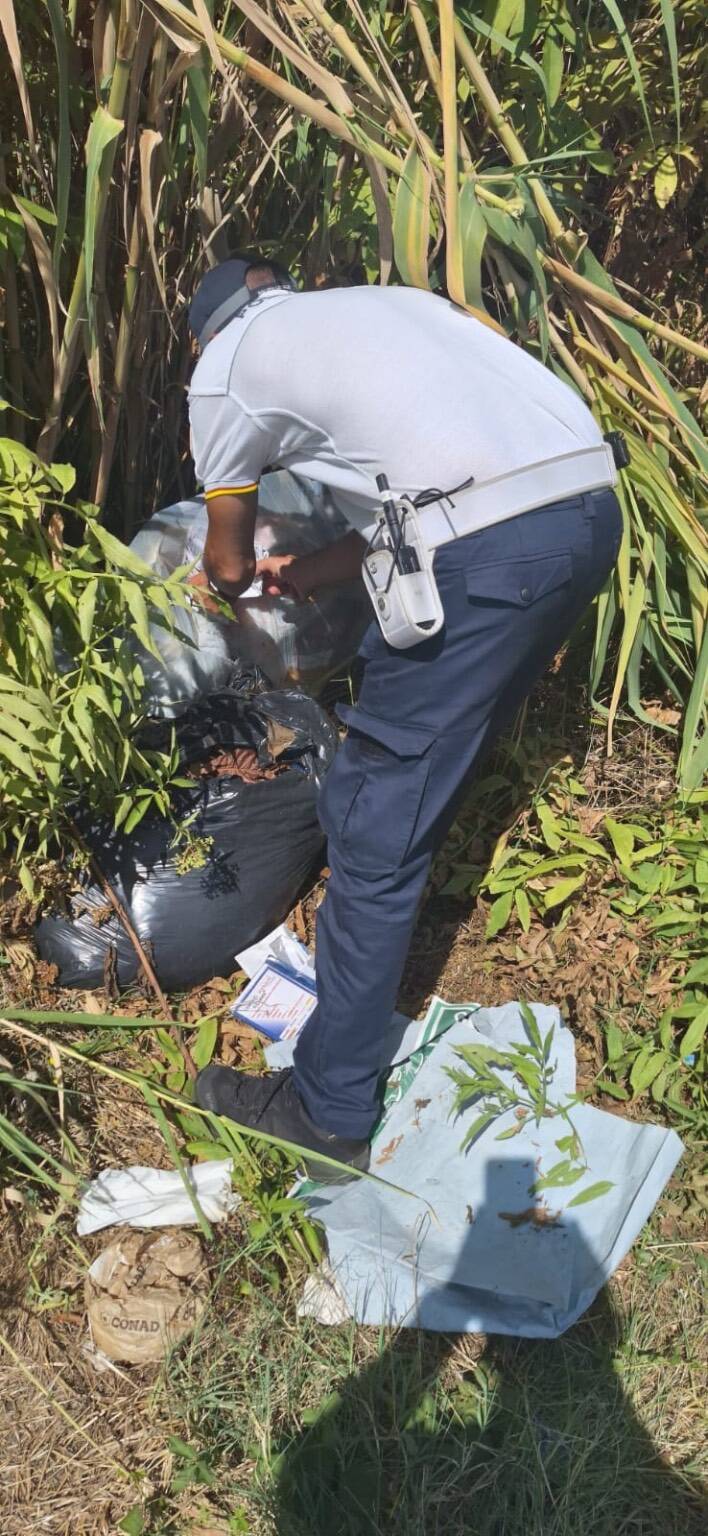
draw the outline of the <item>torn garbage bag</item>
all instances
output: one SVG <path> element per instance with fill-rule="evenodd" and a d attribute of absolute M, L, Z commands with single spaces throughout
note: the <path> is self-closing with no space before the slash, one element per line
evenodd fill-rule
<path fill-rule="evenodd" d="M 173 610 L 174 632 L 153 624 L 150 634 L 160 659 L 138 647 L 154 715 L 177 717 L 199 694 L 226 686 L 233 661 L 258 665 L 275 687 L 296 685 L 315 696 L 335 670 L 345 667 L 353 657 L 371 616 L 362 582 L 356 581 L 320 591 L 305 603 L 287 595 L 265 596 L 259 579 L 237 600 L 235 620 L 207 613 L 197 606 Z M 347 532 L 347 525 L 324 487 L 284 470 L 265 474 L 260 481 L 255 540 L 257 558 L 273 554 L 304 554 L 327 546 Z M 162 578 L 184 565 L 200 568 L 207 531 L 207 514 L 204 500 L 198 498 L 179 502 L 157 512 L 133 540 L 130 548 Z"/>
<path fill-rule="evenodd" d="M 93 824 L 75 814 L 85 839 L 129 915 L 165 989 L 187 987 L 233 971 L 235 952 L 257 941 L 288 913 L 324 842 L 316 812 L 317 787 L 335 752 L 336 736 L 321 708 L 312 699 L 293 691 L 247 692 L 221 691 L 192 707 L 175 727 L 181 763 L 194 776 L 194 788 L 174 791 L 172 818 L 149 814 L 128 834 L 105 823 Z M 109 970 L 123 986 L 137 976 L 137 955 L 124 928 L 108 908 L 102 888 L 88 877 L 71 899 L 71 912 L 46 915 L 37 926 L 36 939 L 41 958 L 58 965 L 60 984 L 83 989 L 102 985 Z M 178 829 L 188 821 L 191 838 L 204 839 L 202 867 L 188 867 Z M 169 747 L 171 726 L 155 721 L 149 729 L 149 745 Z M 236 771 L 245 753 L 248 770 L 245 777 Z M 216 770 L 201 777 L 200 764 Z"/>
<path fill-rule="evenodd" d="M 581 1145 L 583 1170 L 571 1181 L 558 1173 L 569 1125 L 556 1113 L 521 1121 L 513 1109 L 484 1126 L 465 1152 L 460 1149 L 465 1132 L 482 1113 L 479 1102 L 456 1116 L 450 1068 L 460 1069 L 459 1046 L 474 1044 L 500 1051 L 528 1043 L 518 1003 L 496 1008 L 453 1006 L 435 998 L 424 1021 L 408 1028 L 401 1046 L 400 1024 L 392 1026 L 391 1070 L 383 1115 L 372 1144 L 371 1172 L 398 1189 L 360 1178 L 342 1186 L 302 1187 L 312 1215 L 325 1227 L 329 1258 L 327 1271 L 309 1281 L 300 1311 L 328 1323 L 351 1317 L 361 1324 L 407 1326 L 447 1332 L 486 1332 L 555 1339 L 578 1319 L 627 1253 L 651 1213 L 683 1150 L 678 1135 L 660 1126 L 631 1121 L 581 1103 L 571 1107 L 572 1124 Z M 554 1069 L 552 1100 L 565 1102 L 575 1094 L 575 1041 L 555 1008 L 535 1003 L 533 1011 L 544 1041 L 552 1029 L 548 1068 Z M 269 1061 L 283 1066 L 288 1041 L 266 1051 Z"/>

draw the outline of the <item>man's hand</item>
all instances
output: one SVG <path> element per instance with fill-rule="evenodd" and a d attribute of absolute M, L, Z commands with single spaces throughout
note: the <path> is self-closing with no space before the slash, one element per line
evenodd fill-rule
<path fill-rule="evenodd" d="M 351 531 L 347 535 L 322 549 L 301 556 L 285 555 L 271 556 L 256 563 L 256 574 L 263 578 L 263 592 L 269 595 L 276 595 L 280 592 L 288 591 L 304 602 L 317 588 L 338 585 L 360 577 L 365 541 L 358 533 Z"/>
<path fill-rule="evenodd" d="M 262 594 L 270 596 L 291 595 L 303 602 L 309 595 L 309 590 L 298 569 L 299 559 L 294 555 L 274 555 L 259 560 L 256 565 L 256 577 L 262 577 Z"/>

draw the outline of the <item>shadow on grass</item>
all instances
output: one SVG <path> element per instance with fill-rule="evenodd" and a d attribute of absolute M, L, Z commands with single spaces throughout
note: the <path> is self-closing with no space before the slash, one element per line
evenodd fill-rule
<path fill-rule="evenodd" d="M 664 1462 L 627 1399 L 617 1370 L 625 1345 L 625 1329 L 604 1290 L 583 1320 L 559 1340 L 459 1337 L 406 1329 L 382 1343 L 375 1361 L 340 1381 L 298 1435 L 280 1446 L 274 1465 L 273 1527 L 280 1536 L 469 1536 L 698 1536 L 706 1530 L 706 1508 L 697 1482 Z M 581 1290 L 583 1272 L 594 1264 L 576 1224 L 565 1218 L 566 1244 L 555 1275 L 561 1297 L 565 1280 Z M 500 1219 L 499 1210 L 519 1209 L 519 1168 L 528 1182 L 525 1165 L 506 1164 L 502 1189 L 489 1188 L 487 1202 L 474 1223 Z M 533 1247 L 548 1241 L 548 1231 L 524 1228 L 519 1261 L 526 1251 L 532 1289 Z M 469 1288 L 473 1273 L 466 1244 L 451 1282 Z M 421 1294 L 421 1319 L 429 1322 L 437 1298 Z M 663 1406 L 647 1401 L 645 1419 L 659 1424 Z"/>

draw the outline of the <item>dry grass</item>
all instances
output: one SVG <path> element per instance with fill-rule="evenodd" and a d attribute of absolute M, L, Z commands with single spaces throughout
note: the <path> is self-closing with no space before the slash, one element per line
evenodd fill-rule
<path fill-rule="evenodd" d="M 3 1348 L 3 1402 L 0 1408 L 0 1465 L 2 1469 L 2 1536 L 25 1536 L 40 1532 L 55 1536 L 106 1536 L 115 1529 L 115 1511 L 135 1501 L 128 1471 L 137 1465 L 158 1483 L 164 1474 L 164 1436 L 154 1427 L 149 1405 L 150 1381 L 146 1376 L 97 1368 L 85 1328 L 82 1294 L 84 1263 L 67 1245 L 67 1232 L 49 1242 L 40 1267 L 45 1288 L 25 1300 L 30 1276 L 26 1265 L 33 1245 L 31 1227 L 8 1214 L 2 1224 L 3 1253 L 16 1253 L 15 1273 L 2 1285 L 6 1296 L 11 1290 L 15 1304 L 3 1306 L 0 1329 L 17 1357 L 16 1361 Z M 42 1311 L 42 1304 L 58 1298 L 59 1288 L 65 1291 L 65 1305 Z"/>

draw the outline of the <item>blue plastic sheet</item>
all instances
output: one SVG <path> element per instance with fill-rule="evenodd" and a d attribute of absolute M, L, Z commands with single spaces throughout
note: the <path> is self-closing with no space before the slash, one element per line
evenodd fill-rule
<path fill-rule="evenodd" d="M 435 998 L 424 1021 L 404 1028 L 396 1022 L 381 1054 L 393 1062 L 384 1117 L 373 1141 L 371 1171 L 408 1194 L 368 1180 L 354 1180 L 343 1186 L 304 1186 L 311 1212 L 326 1229 L 329 1258 L 326 1274 L 308 1284 L 302 1311 L 331 1323 L 349 1315 L 362 1324 L 410 1326 L 449 1332 L 486 1332 L 555 1339 L 579 1318 L 620 1263 L 644 1226 L 680 1157 L 683 1145 L 675 1132 L 579 1104 L 570 1111 L 584 1150 L 588 1171 L 572 1186 L 534 1194 L 534 1182 L 562 1159 L 557 1144 L 568 1128 L 558 1116 L 528 1123 L 510 1141 L 497 1138 L 513 1125 L 513 1110 L 493 1124 L 463 1153 L 459 1143 L 480 1106 L 454 1116 L 454 1087 L 447 1069 L 463 1066 L 455 1047 L 474 1042 L 504 1047 L 527 1040 L 518 1003 L 492 1009 L 448 1004 Z M 554 1025 L 552 1099 L 564 1101 L 575 1092 L 575 1041 L 554 1007 L 533 1004 L 542 1035 Z M 578 1194 L 600 1180 L 612 1187 L 596 1200 L 568 1209 Z M 283 1044 L 268 1051 L 271 1062 L 284 1063 Z"/>

